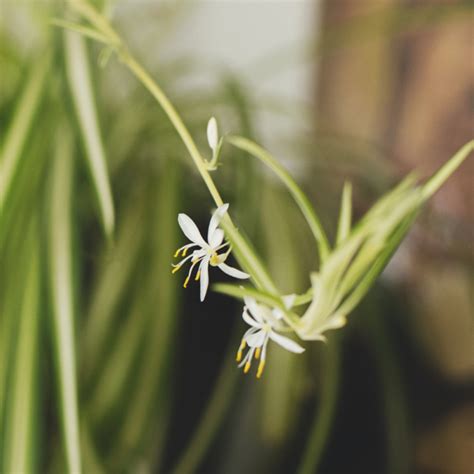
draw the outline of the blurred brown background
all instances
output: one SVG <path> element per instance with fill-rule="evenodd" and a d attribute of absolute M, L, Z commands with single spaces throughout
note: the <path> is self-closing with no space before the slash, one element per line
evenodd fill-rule
<path fill-rule="evenodd" d="M 474 131 L 474 40 L 473 19 L 468 2 L 443 1 L 341 0 L 324 2 L 321 45 L 334 51 L 322 57 L 317 100 L 318 133 L 344 136 L 378 150 L 400 175 L 416 168 L 424 178 L 430 174 L 463 143 L 471 139 Z M 427 353 L 434 372 L 443 380 L 424 392 L 427 404 L 435 407 L 428 420 L 419 423 L 415 433 L 415 455 L 417 472 L 469 473 L 474 470 L 474 407 L 472 385 L 474 375 L 473 290 L 473 209 L 474 162 L 471 158 L 436 196 L 410 236 L 409 242 L 397 256 L 388 271 L 408 298 L 403 303 L 410 311 L 415 337 Z M 456 401 L 456 386 L 463 395 Z M 413 419 L 420 419 L 415 411 Z M 327 158 L 332 159 L 330 149 Z M 435 401 L 444 398 L 444 403 Z"/>

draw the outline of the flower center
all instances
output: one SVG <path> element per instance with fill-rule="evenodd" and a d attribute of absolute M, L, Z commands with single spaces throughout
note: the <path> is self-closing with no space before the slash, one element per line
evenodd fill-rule
<path fill-rule="evenodd" d="M 211 266 L 215 266 L 219 265 L 220 261 L 219 260 L 219 255 L 215 252 L 213 252 L 211 258 L 210 257 L 210 262 Z"/>
<path fill-rule="evenodd" d="M 262 330 L 266 332 L 266 333 L 270 333 L 272 331 L 272 327 L 271 324 L 267 323 L 264 323 L 262 327 Z"/>

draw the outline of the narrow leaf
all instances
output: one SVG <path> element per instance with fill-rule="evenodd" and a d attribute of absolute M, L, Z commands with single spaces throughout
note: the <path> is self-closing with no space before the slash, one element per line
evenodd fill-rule
<path fill-rule="evenodd" d="M 347 238 L 350 232 L 351 225 L 352 211 L 352 185 L 347 181 L 344 185 L 341 202 L 341 208 L 340 213 L 336 241 L 336 245 L 340 244 L 343 241 Z"/>
<path fill-rule="evenodd" d="M 50 56 L 47 54 L 41 57 L 33 67 L 23 92 L 20 98 L 11 124 L 5 139 L 4 146 L 0 156 L 0 216 L 2 216 L 2 212 L 15 175 L 23 155 L 23 148 L 34 117 L 39 105 L 45 83 L 50 62 Z"/>
<path fill-rule="evenodd" d="M 80 34 L 84 36 L 97 41 L 105 44 L 109 44 L 110 42 L 108 38 L 92 28 L 84 26 L 80 24 L 65 20 L 59 19 L 53 19 L 50 23 L 55 26 L 69 30 Z"/>
<path fill-rule="evenodd" d="M 472 140 L 466 144 L 446 163 L 423 185 L 423 198 L 428 199 L 434 194 L 435 194 L 444 183 L 457 169 L 474 149 L 474 140 Z"/>
<path fill-rule="evenodd" d="M 277 175 L 287 188 L 302 212 L 310 228 L 317 243 L 322 263 L 326 258 L 329 252 L 329 244 L 323 228 L 314 210 L 305 194 L 285 169 L 274 159 L 272 155 L 254 142 L 243 137 L 236 136 L 232 136 L 225 139 L 234 146 L 249 153 L 253 156 L 259 159 L 273 171 Z"/>
<path fill-rule="evenodd" d="M 49 240 L 50 278 L 55 352 L 55 360 L 57 368 L 58 386 L 58 397 L 60 404 L 64 449 L 68 472 L 81 473 L 81 458 L 79 436 L 75 341 L 74 330 L 74 312 L 73 289 L 72 260 L 72 245 L 70 217 L 73 173 L 73 159 L 70 135 L 67 129 L 63 129 L 58 135 L 58 139 L 53 168 L 52 187 L 50 207 Z"/>
<path fill-rule="evenodd" d="M 24 291 L 19 318 L 19 328 L 12 362 L 14 366 L 11 382 L 4 451 L 3 468 L 2 472 L 11 473 L 35 472 L 37 468 L 33 466 L 35 451 L 33 444 L 36 421 L 35 407 L 37 390 L 38 350 L 38 343 L 40 284 L 38 247 L 29 240 L 28 252 L 30 252 L 29 264 L 25 269 L 26 276 L 24 284 Z M 36 233 L 30 228 L 31 236 Z"/>
<path fill-rule="evenodd" d="M 113 202 L 109 180 L 106 158 L 102 141 L 93 95 L 85 41 L 74 32 L 64 31 L 66 67 L 69 84 L 87 154 L 87 159 L 98 201 L 103 228 L 107 237 L 111 236 L 114 230 L 114 223 L 115 219 Z"/>

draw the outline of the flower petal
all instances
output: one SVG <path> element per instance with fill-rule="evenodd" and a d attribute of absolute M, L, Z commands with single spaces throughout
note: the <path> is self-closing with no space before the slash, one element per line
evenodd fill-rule
<path fill-rule="evenodd" d="M 270 339 L 271 339 L 285 349 L 291 352 L 296 353 L 301 353 L 305 351 L 306 350 L 294 341 L 277 333 L 273 331 L 269 334 Z"/>
<path fill-rule="evenodd" d="M 192 252 L 192 254 L 193 260 L 201 258 L 209 253 L 206 251 L 208 250 L 200 249 Z"/>
<path fill-rule="evenodd" d="M 291 309 L 292 305 L 293 306 L 296 296 L 296 294 L 290 294 L 282 297 L 283 302 L 286 309 Z"/>
<path fill-rule="evenodd" d="M 215 118 L 216 117 L 211 117 L 208 123 L 207 128 L 207 135 L 208 143 L 211 149 L 214 150 L 217 148 L 218 142 L 218 129 L 217 122 Z"/>
<path fill-rule="evenodd" d="M 295 294 L 289 294 L 291 295 L 286 295 L 282 297 L 282 299 L 285 309 L 288 310 L 292 307 L 295 300 L 296 296 Z M 276 320 L 280 320 L 283 319 L 285 314 L 283 310 L 279 308 L 274 308 L 272 311 L 272 315 Z"/>
<path fill-rule="evenodd" d="M 228 210 L 229 204 L 226 203 L 216 209 L 213 214 L 210 221 L 208 229 L 208 241 L 209 243 L 212 239 L 214 231 L 216 230 L 222 218 Z"/>
<path fill-rule="evenodd" d="M 277 320 L 279 320 L 283 319 L 284 315 L 284 311 L 282 309 L 278 308 L 274 308 L 271 312 L 272 316 Z"/>
<path fill-rule="evenodd" d="M 262 326 L 253 318 L 252 318 L 250 314 L 244 309 L 242 316 L 243 320 L 249 325 L 255 328 L 256 327 L 260 328 Z"/>
<path fill-rule="evenodd" d="M 250 278 L 250 275 L 242 271 L 232 267 L 224 263 L 222 263 L 217 266 L 223 271 L 223 272 L 235 278 L 241 279 L 245 279 Z"/>
<path fill-rule="evenodd" d="M 260 306 L 259 306 L 254 298 L 249 297 L 245 296 L 244 299 L 245 306 L 248 308 L 253 318 L 258 322 L 262 324 L 265 322 L 262 317 L 261 315 L 261 311 Z"/>
<path fill-rule="evenodd" d="M 254 334 L 255 332 L 259 331 L 259 328 L 253 327 L 252 327 L 245 332 L 242 338 L 242 339 L 246 340 L 246 339 L 250 334 Z"/>
<path fill-rule="evenodd" d="M 196 225 L 190 217 L 183 213 L 178 214 L 178 223 L 184 233 L 188 239 L 202 247 L 207 247 L 207 243 L 204 240 L 199 230 Z"/>
<path fill-rule="evenodd" d="M 268 333 L 263 330 L 258 331 L 258 332 L 248 335 L 245 339 L 249 347 L 261 347 L 264 343 Z"/>
<path fill-rule="evenodd" d="M 211 234 L 211 235 L 209 239 L 208 238 L 209 244 L 209 246 L 215 249 L 221 245 L 224 238 L 224 231 L 218 228 Z"/>
<path fill-rule="evenodd" d="M 200 301 L 203 302 L 206 295 L 209 283 L 209 273 L 208 271 L 210 256 L 206 256 L 208 257 L 203 258 L 199 268 L 200 272 Z"/>

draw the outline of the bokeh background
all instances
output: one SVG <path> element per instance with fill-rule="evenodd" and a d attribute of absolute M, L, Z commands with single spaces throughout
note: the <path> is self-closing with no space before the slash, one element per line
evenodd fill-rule
<path fill-rule="evenodd" d="M 185 473 L 430 473 L 462 474 L 474 471 L 473 236 L 473 161 L 469 158 L 430 203 L 378 282 L 342 330 L 330 337 L 328 344 L 308 343 L 301 357 L 272 346 L 263 379 L 241 374 L 233 360 L 243 329 L 240 303 L 211 292 L 203 305 L 199 303 L 197 287 L 181 288 L 183 274 L 170 275 L 172 255 L 183 239 L 176 221 L 177 212 L 186 212 L 205 228 L 213 203 L 170 123 L 149 94 L 113 56 L 107 61 L 101 47 L 88 39 L 80 44 L 50 22 L 65 15 L 66 5 L 60 2 L 2 0 L 0 12 L 0 212 L 0 470 L 11 473 L 14 466 L 24 466 L 24 472 L 72 472 L 82 463 L 82 472 Z M 203 151 L 207 149 L 205 130 L 210 115 L 217 116 L 222 132 L 242 133 L 272 150 L 307 192 L 330 233 L 334 234 L 343 181 L 352 180 L 357 217 L 410 170 L 426 178 L 473 135 L 474 66 L 473 5 L 471 1 L 387 0 L 253 1 L 146 1 L 96 2 L 137 57 L 168 94 Z M 226 148 L 215 178 L 242 232 L 250 238 L 284 293 L 304 292 L 316 267 L 316 253 L 306 226 L 286 191 L 257 163 Z M 63 421 L 76 412 L 77 425 Z M 89 163 L 106 164 L 101 172 Z"/>

